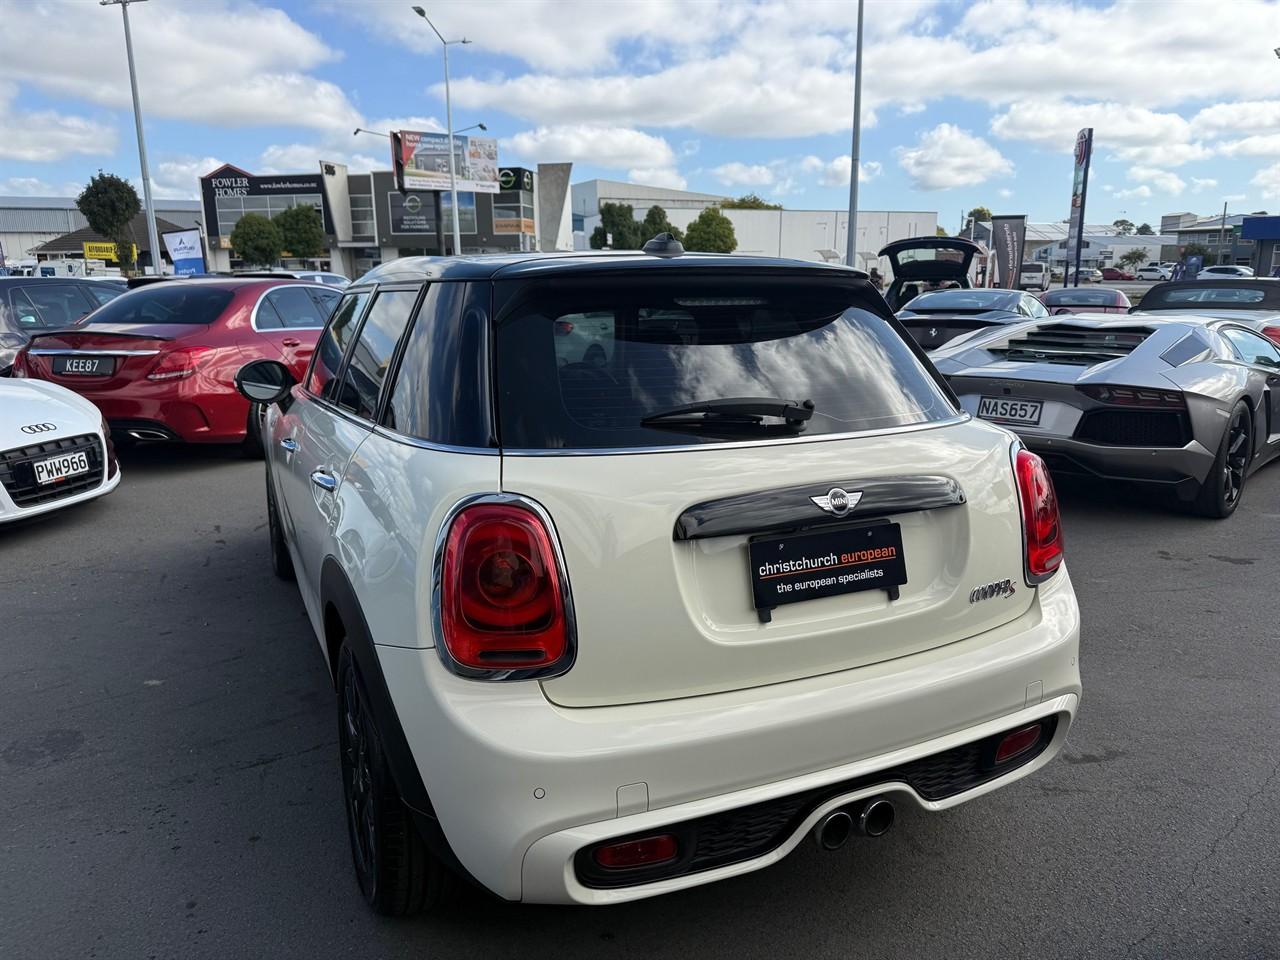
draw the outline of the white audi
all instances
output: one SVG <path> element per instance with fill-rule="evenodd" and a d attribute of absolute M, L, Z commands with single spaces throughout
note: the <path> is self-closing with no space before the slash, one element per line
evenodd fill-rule
<path fill-rule="evenodd" d="M 108 494 L 119 484 L 121 475 L 107 429 L 98 409 L 92 403 L 65 388 L 42 381 L 0 378 L 0 523 L 54 511 Z"/>
<path fill-rule="evenodd" d="M 759 869 L 780 859 L 810 835 L 825 849 L 888 830 L 900 806 L 942 811 L 1036 772 L 1061 749 L 1080 698 L 1078 608 L 1064 561 L 1057 502 L 1043 463 L 1005 430 L 970 417 L 861 272 L 821 264 L 683 253 L 671 238 L 654 238 L 644 252 L 394 260 L 346 288 L 300 385 L 282 364 L 262 359 L 239 371 L 243 395 L 270 406 L 266 417 L 267 507 L 274 570 L 296 580 L 337 689 L 341 770 L 353 860 L 363 894 L 376 911 L 397 914 L 438 906 L 460 875 L 512 902 L 607 904 L 666 893 Z"/>

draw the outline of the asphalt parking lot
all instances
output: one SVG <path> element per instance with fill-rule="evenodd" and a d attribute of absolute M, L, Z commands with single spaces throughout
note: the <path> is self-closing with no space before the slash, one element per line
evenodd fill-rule
<path fill-rule="evenodd" d="M 125 483 L 100 501 L 0 532 L 0 797 L 0 957 L 10 960 L 86 957 L 740 957 L 1274 957 L 1280 952 L 1280 591 L 1280 465 L 1253 476 L 1239 514 L 1224 523 L 1174 514 L 1140 494 L 1084 486 L 1064 488 L 1068 560 L 1084 612 L 1082 712 L 1064 756 L 1035 777 L 943 815 L 905 814 L 891 835 L 824 854 L 808 843 L 777 867 L 684 894 L 608 909 L 521 907 L 474 897 L 444 917 L 388 922 L 367 912 L 352 877 L 340 797 L 334 708 L 322 660 L 294 589 L 268 572 L 262 466 L 216 451 L 141 448 L 124 454 Z"/>

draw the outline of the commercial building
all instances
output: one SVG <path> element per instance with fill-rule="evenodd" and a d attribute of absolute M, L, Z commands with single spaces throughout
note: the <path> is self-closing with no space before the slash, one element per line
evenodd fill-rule
<path fill-rule="evenodd" d="M 601 207 L 606 203 L 630 204 L 642 220 L 648 208 L 656 204 L 668 212 L 687 209 L 696 211 L 721 205 L 732 198 L 725 195 L 693 192 L 671 188 L 617 181 L 595 179 L 571 185 L 572 226 L 576 249 L 588 249 L 587 240 L 597 224 Z"/>
<path fill-rule="evenodd" d="M 1230 264 L 1251 265 L 1255 259 L 1256 249 L 1255 240 L 1241 236 L 1241 227 L 1247 215 L 1219 215 L 1199 216 L 1188 213 L 1176 213 L 1162 217 L 1162 232 L 1174 235 L 1178 252 L 1172 259 L 1181 259 L 1181 249 L 1190 244 L 1200 244 L 1210 251 L 1203 261 L 1205 265 Z"/>
<path fill-rule="evenodd" d="M 1254 244 L 1254 254 L 1250 264 L 1258 276 L 1280 276 L 1280 216 L 1248 215 L 1243 218 L 1240 230 L 1240 241 Z"/>

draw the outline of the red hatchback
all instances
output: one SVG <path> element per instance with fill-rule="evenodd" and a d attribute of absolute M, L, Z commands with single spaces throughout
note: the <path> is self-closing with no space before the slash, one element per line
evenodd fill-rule
<path fill-rule="evenodd" d="M 245 363 L 259 359 L 283 360 L 301 381 L 324 323 L 342 294 L 334 288 L 291 280 L 219 278 L 192 278 L 153 283 L 129 291 L 90 314 L 76 330 L 35 336 L 15 360 L 13 376 L 46 379 L 75 391 L 97 405 L 115 434 L 139 440 L 172 440 L 196 443 L 243 443 L 249 453 L 260 450 L 259 418 L 235 388 L 234 375 Z"/>

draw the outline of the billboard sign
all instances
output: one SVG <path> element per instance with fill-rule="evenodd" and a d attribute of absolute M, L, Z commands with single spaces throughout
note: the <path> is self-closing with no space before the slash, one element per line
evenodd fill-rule
<path fill-rule="evenodd" d="M 317 206 L 321 214 L 325 233 L 334 236 L 334 223 L 326 196 L 325 177 L 321 174 L 302 174 L 255 176 L 229 164 L 225 164 L 212 173 L 200 178 L 204 217 L 210 244 L 222 247 L 218 240 L 223 235 L 223 224 L 235 222 L 245 213 L 254 212 L 269 216 L 292 204 L 309 203 Z M 263 198 L 279 198 L 270 201 Z"/>
<path fill-rule="evenodd" d="M 84 259 L 89 260 L 99 260 L 113 262 L 119 262 L 117 243 L 106 241 L 83 241 L 83 247 Z M 133 261 L 137 263 L 138 253 L 137 244 L 132 244 Z"/>
<path fill-rule="evenodd" d="M 200 275 L 206 272 L 202 245 L 199 231 L 195 229 L 163 233 L 162 239 L 178 276 L 187 276 Z"/>
<path fill-rule="evenodd" d="M 1064 287 L 1074 279 L 1078 286 L 1078 274 L 1080 263 L 1087 191 L 1087 184 L 1092 150 L 1093 128 L 1083 128 L 1078 132 L 1074 152 L 1074 170 L 1073 187 L 1066 253 L 1066 262 L 1067 268 L 1064 272 Z"/>
<path fill-rule="evenodd" d="M 993 286 L 1011 289 L 1018 289 L 1024 252 L 1026 229 L 1026 215 L 1018 216 L 993 216 L 992 223 L 991 256 L 997 269 Z"/>
<path fill-rule="evenodd" d="M 411 131 L 393 131 L 391 135 L 392 159 L 397 188 L 402 192 L 417 191 L 443 191 L 451 189 L 448 134 Z M 454 135 L 453 140 L 453 159 L 457 191 L 498 193 L 497 139 Z"/>

